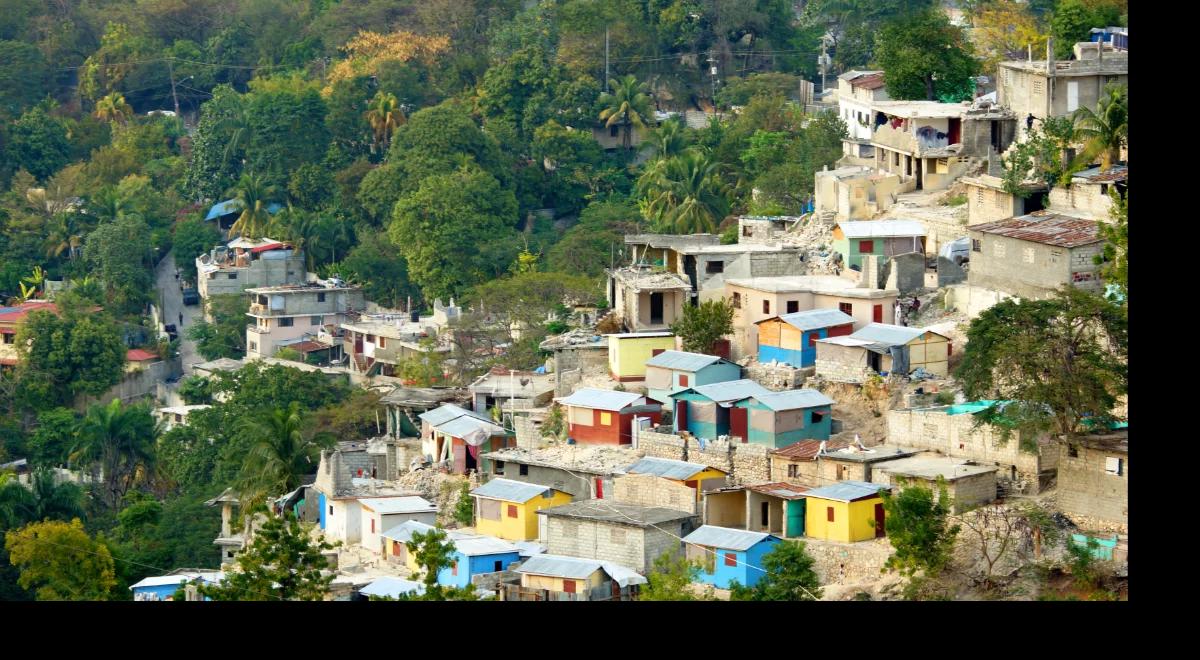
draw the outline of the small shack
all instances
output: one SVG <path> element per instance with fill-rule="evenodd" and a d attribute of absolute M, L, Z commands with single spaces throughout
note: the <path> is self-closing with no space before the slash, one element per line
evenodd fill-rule
<path fill-rule="evenodd" d="M 492 467 L 480 456 L 481 452 L 495 451 L 509 446 L 512 437 L 504 428 L 484 416 L 451 404 L 445 404 L 435 409 L 418 415 L 422 422 L 422 452 L 435 463 L 445 463 L 454 474 L 466 474 L 473 470 L 488 472 Z"/>
<path fill-rule="evenodd" d="M 637 393 L 589 388 L 583 388 L 566 397 L 555 399 L 567 409 L 568 439 L 581 444 L 626 445 L 632 443 L 632 429 L 634 417 L 651 419 L 651 424 L 659 424 L 662 406 Z"/>
<path fill-rule="evenodd" d="M 734 435 L 745 438 L 747 434 L 745 408 L 736 408 L 734 404 L 750 397 L 766 395 L 772 393 L 753 380 L 742 379 L 689 388 L 672 395 L 674 417 L 673 426 L 676 433 L 686 431 L 699 438 L 715 440 L 724 435 Z"/>
<path fill-rule="evenodd" d="M 849 221 L 838 223 L 832 230 L 833 237 L 832 248 L 843 256 L 846 267 L 858 270 L 863 267 L 864 256 L 877 255 L 887 258 L 913 252 L 924 253 L 926 231 L 922 222 L 907 220 L 873 220 L 871 221 Z"/>
<path fill-rule="evenodd" d="M 807 491 L 806 535 L 813 538 L 847 543 L 885 537 L 885 515 L 882 497 L 878 494 L 882 490 L 890 490 L 890 486 L 857 481 L 844 481 Z"/>
<path fill-rule="evenodd" d="M 725 485 L 728 475 L 725 471 L 705 465 L 670 459 L 647 456 L 626 468 L 626 473 L 635 475 L 640 474 L 655 476 L 684 485 L 695 490 L 695 501 L 700 503 L 703 491 L 718 488 Z"/>
<path fill-rule="evenodd" d="M 741 377 L 741 366 L 717 356 L 682 351 L 668 350 L 653 356 L 646 364 L 645 384 L 649 398 L 664 403 L 669 401 L 671 395 L 687 388 L 714 383 L 736 380 Z"/>
<path fill-rule="evenodd" d="M 894 373 L 906 376 L 920 368 L 933 375 L 947 376 L 949 372 L 948 361 L 953 348 L 949 337 L 930 330 L 878 323 L 873 323 L 849 335 L 816 340 L 816 375 L 835 382 L 860 383 L 873 373 L 884 375 Z"/>
<path fill-rule="evenodd" d="M 654 561 L 665 552 L 677 553 L 679 549 L 678 539 L 700 526 L 700 516 L 689 511 L 608 500 L 583 500 L 539 511 L 537 515 L 545 517 L 545 541 L 548 553 L 618 563 L 642 572 L 650 571 Z"/>
<path fill-rule="evenodd" d="M 437 506 L 421 497 L 414 496 L 364 498 L 357 500 L 361 510 L 362 531 L 360 536 L 362 546 L 372 552 L 383 553 L 381 533 L 409 520 L 414 520 L 428 524 L 435 524 L 438 510 Z"/>
<path fill-rule="evenodd" d="M 710 525 L 704 525 L 683 539 L 688 559 L 700 563 L 701 567 L 697 580 L 726 590 L 734 580 L 745 586 L 754 586 L 765 574 L 762 568 L 762 557 L 773 549 L 774 545 L 783 542 L 778 536 L 763 532 L 754 532 Z"/>
<path fill-rule="evenodd" d="M 884 485 L 892 485 L 900 488 L 915 485 L 931 490 L 935 498 L 939 497 L 938 479 L 943 479 L 955 513 L 960 513 L 980 505 L 994 501 L 997 497 L 996 476 L 999 468 L 994 465 L 979 465 L 966 459 L 931 455 L 923 455 L 878 462 L 871 466 L 871 482 Z"/>
<path fill-rule="evenodd" d="M 572 499 L 569 494 L 547 486 L 497 478 L 470 492 L 475 499 L 475 527 L 478 532 L 510 540 L 530 540 L 538 538 L 539 520 L 536 511 L 569 503 Z"/>
<path fill-rule="evenodd" d="M 750 443 L 764 445 L 776 450 L 807 439 L 826 440 L 831 436 L 833 399 L 814 389 L 799 389 L 758 395 L 736 402 L 730 410 L 732 435 Z"/>
<path fill-rule="evenodd" d="M 507 601 L 590 601 L 633 600 L 637 593 L 639 585 L 646 584 L 646 578 L 626 567 L 610 562 L 548 554 L 540 554 L 528 559 L 514 570 L 520 577 L 519 584 L 501 584 L 501 599 Z"/>
<path fill-rule="evenodd" d="M 646 376 L 646 364 L 653 356 L 665 351 L 674 349 L 676 345 L 676 336 L 669 332 L 633 332 L 633 333 L 608 334 L 608 355 L 609 369 L 613 379 L 622 382 L 643 380 Z"/>
<path fill-rule="evenodd" d="M 775 361 L 799 368 L 814 366 L 816 357 L 816 340 L 852 334 L 855 318 L 837 309 L 814 309 L 774 317 L 757 322 L 759 340 L 757 358 L 760 364 Z"/>
<path fill-rule="evenodd" d="M 757 532 L 767 532 L 785 538 L 803 537 L 805 533 L 805 499 L 806 487 L 780 482 L 728 487 L 704 493 L 704 523 L 708 525 L 744 529 Z"/>

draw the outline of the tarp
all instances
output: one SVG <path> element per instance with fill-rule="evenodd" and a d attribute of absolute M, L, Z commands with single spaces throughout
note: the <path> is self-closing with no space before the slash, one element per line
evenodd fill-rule
<path fill-rule="evenodd" d="M 892 358 L 892 368 L 891 372 L 895 374 L 907 375 L 909 371 L 909 355 L 907 346 L 892 346 L 889 351 Z"/>

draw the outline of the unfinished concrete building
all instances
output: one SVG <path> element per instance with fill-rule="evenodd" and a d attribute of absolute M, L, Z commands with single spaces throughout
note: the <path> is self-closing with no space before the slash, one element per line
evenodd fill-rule
<path fill-rule="evenodd" d="M 999 467 L 992 465 L 979 465 L 968 459 L 946 457 L 934 455 L 922 455 L 877 462 L 872 466 L 870 481 L 877 484 L 897 486 L 901 488 L 913 485 L 922 487 L 934 493 L 935 500 L 940 497 L 939 479 L 945 484 L 947 495 L 951 500 L 953 513 L 960 513 L 980 505 L 988 504 L 996 499 L 997 493 L 996 476 Z"/>
<path fill-rule="evenodd" d="M 902 184 L 899 174 L 879 173 L 874 167 L 853 165 L 815 173 L 814 187 L 816 213 L 832 213 L 834 222 L 853 220 L 868 220 L 893 207 L 899 194 L 912 188 Z"/>
<path fill-rule="evenodd" d="M 1116 165 L 1102 172 L 1099 166 L 1090 168 L 1074 174 L 1068 187 L 1056 187 L 1049 194 L 1049 210 L 1079 216 L 1103 222 L 1111 222 L 1113 205 L 1110 192 L 1115 191 L 1121 200 L 1126 196 L 1128 167 L 1123 165 Z"/>
<path fill-rule="evenodd" d="M 781 538 L 803 537 L 805 533 L 805 493 L 809 488 L 783 482 L 727 487 L 704 493 L 704 524 L 750 531 L 771 533 Z"/>
<path fill-rule="evenodd" d="M 1029 215 L 968 227 L 971 243 L 971 265 L 968 274 L 968 284 L 973 287 L 998 291 L 1028 299 L 1041 299 L 1051 296 L 1061 286 L 1068 285 L 1095 292 L 1102 290 L 1103 284 L 1094 258 L 1102 254 L 1105 241 L 1100 235 L 1098 221 L 1040 211 Z"/>
<path fill-rule="evenodd" d="M 966 187 L 968 215 L 968 225 L 973 225 L 1003 220 L 1032 213 L 1042 209 L 1046 188 L 1044 184 L 1031 183 L 1022 186 L 1029 196 L 1023 197 L 1005 191 L 1001 177 L 987 174 L 982 174 L 975 177 L 963 177 L 958 181 Z"/>
<path fill-rule="evenodd" d="M 581 446 L 571 446 L 568 452 L 558 448 L 530 449 L 511 447 L 499 451 L 484 453 L 482 457 L 490 460 L 492 469 L 489 477 L 502 477 L 509 480 L 546 485 L 571 495 L 574 500 L 589 499 L 605 499 L 613 497 L 615 476 L 623 474 L 625 466 L 637 456 L 630 450 L 617 447 Z"/>
<path fill-rule="evenodd" d="M 842 140 L 843 144 L 844 161 L 856 165 L 867 165 L 874 159 L 874 149 L 872 142 L 873 134 L 871 120 L 874 115 L 872 105 L 878 102 L 890 100 L 882 71 L 864 71 L 852 70 L 838 76 L 837 93 L 838 115 L 847 126 L 847 137 Z"/>
<path fill-rule="evenodd" d="M 306 277 L 305 257 L 303 251 L 294 248 L 290 245 L 269 239 L 250 241 L 239 238 L 229 244 L 218 246 L 195 259 L 198 293 L 204 300 L 216 295 L 239 294 L 247 288 L 305 283 Z"/>
<path fill-rule="evenodd" d="M 1083 59 L 1056 62 L 1053 55 L 1053 40 L 1049 40 L 1045 50 L 1046 59 L 1033 61 L 1031 49 L 1026 60 L 999 62 L 997 74 L 997 96 L 999 104 L 1013 111 L 1017 117 L 1022 137 L 1028 129 L 1027 117 L 1031 116 L 1038 122 L 1034 125 L 1040 128 L 1040 120 L 1068 115 L 1081 107 L 1095 107 L 1108 84 L 1128 84 L 1128 52 L 1099 51 L 1092 49 L 1080 53 Z"/>
<path fill-rule="evenodd" d="M 610 306 L 620 317 L 624 325 L 630 332 L 665 331 L 683 314 L 683 307 L 690 299 L 691 285 L 683 278 L 675 273 L 658 271 L 646 265 L 638 265 L 609 270 L 608 301 Z"/>
<path fill-rule="evenodd" d="M 1057 487 L 1058 505 L 1067 515 L 1081 519 L 1076 522 L 1084 527 L 1094 527 L 1097 522 L 1123 529 L 1128 523 L 1128 430 L 1113 433 L 1084 435 L 1060 446 Z"/>

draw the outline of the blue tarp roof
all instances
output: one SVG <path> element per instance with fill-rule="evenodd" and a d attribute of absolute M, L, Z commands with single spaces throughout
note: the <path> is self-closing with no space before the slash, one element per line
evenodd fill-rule
<path fill-rule="evenodd" d="M 207 221 L 235 213 L 239 213 L 243 209 L 237 199 L 230 199 L 216 204 L 211 207 L 205 219 Z M 283 206 L 278 203 L 270 203 L 267 207 L 268 213 L 274 214 L 282 210 Z"/>

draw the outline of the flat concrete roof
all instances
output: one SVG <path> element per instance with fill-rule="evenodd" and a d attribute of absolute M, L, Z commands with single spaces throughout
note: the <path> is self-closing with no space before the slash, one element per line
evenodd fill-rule
<path fill-rule="evenodd" d="M 880 461 L 909 457 L 924 451 L 919 449 L 886 444 L 867 448 L 863 450 L 859 449 L 851 451 L 854 447 L 848 446 L 842 449 L 827 452 L 818 456 L 818 458 L 847 461 L 861 463 L 872 463 Z"/>
<path fill-rule="evenodd" d="M 790 276 L 743 278 L 726 279 L 725 284 L 772 293 L 810 292 L 819 294 L 861 298 L 880 298 L 900 295 L 896 289 L 875 289 L 859 288 L 855 282 L 843 277 L 828 275 L 798 275 Z"/>
<path fill-rule="evenodd" d="M 964 459 L 960 459 L 938 456 L 914 456 L 876 463 L 872 468 L 876 470 L 882 470 L 892 474 L 932 480 L 941 477 L 950 482 L 963 478 L 998 471 L 997 466 L 990 466 L 970 464 Z"/>

